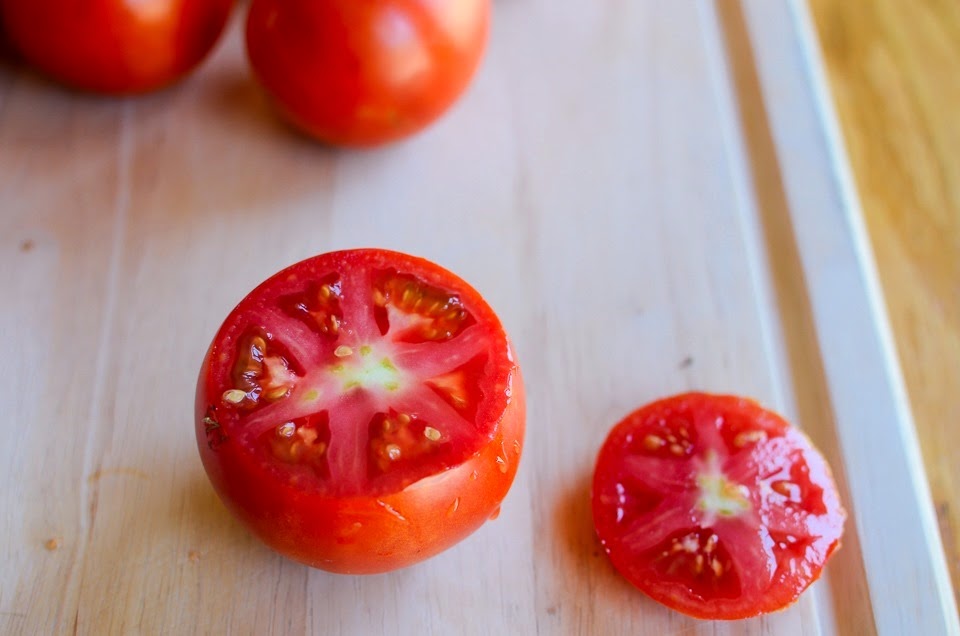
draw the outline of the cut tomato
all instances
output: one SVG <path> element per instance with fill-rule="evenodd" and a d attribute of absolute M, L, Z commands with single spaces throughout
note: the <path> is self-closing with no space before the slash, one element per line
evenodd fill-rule
<path fill-rule="evenodd" d="M 778 610 L 790 605 L 820 574 L 825 562 L 839 545 L 845 516 L 827 463 L 801 432 L 753 401 L 737 397 L 689 393 L 654 402 L 629 415 L 611 431 L 599 454 L 593 481 L 593 513 L 596 532 L 614 567 L 637 587 L 656 600 L 685 614 L 704 619 L 738 619 Z"/>
<path fill-rule="evenodd" d="M 422 259 L 383 250 L 352 250 L 321 255 L 295 265 L 275 275 L 248 295 L 225 320 L 204 361 L 197 392 L 197 439 L 203 463 L 216 490 L 230 509 L 273 549 L 309 565 L 337 572 L 363 573 L 387 571 L 419 561 L 457 543 L 495 513 L 513 480 L 519 460 L 525 421 L 523 384 L 508 338 L 496 316 L 479 294 L 456 276 Z"/>

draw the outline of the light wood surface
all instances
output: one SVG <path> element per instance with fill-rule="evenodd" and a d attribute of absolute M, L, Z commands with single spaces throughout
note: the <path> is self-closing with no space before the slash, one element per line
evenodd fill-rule
<path fill-rule="evenodd" d="M 864 3 L 839 0 L 810 0 L 821 42 L 832 91 L 874 251 L 921 444 L 956 596 L 960 588 L 960 150 L 960 4 L 952 0 L 872 0 Z"/>
<path fill-rule="evenodd" d="M 923 470 L 903 444 L 895 394 L 859 395 L 890 387 L 886 361 L 842 197 L 790 4 L 765 1 L 584 3 L 573 0 L 499 3 L 488 56 L 472 90 L 450 115 L 417 139 L 374 152 L 335 152 L 295 136 L 275 119 L 248 75 L 237 21 L 212 59 L 186 82 L 161 94 L 115 101 L 65 92 L 19 68 L 0 68 L 0 322 L 7 360 L 0 367 L 0 633 L 297 633 L 868 634 L 914 627 L 927 634 L 956 630 L 938 599 L 937 558 L 922 524 L 933 516 L 914 480 Z M 211 490 L 196 454 L 192 422 L 195 374 L 210 338 L 228 310 L 253 286 L 288 263 L 330 249 L 368 245 L 398 249 L 434 259 L 473 283 L 499 312 L 516 345 L 527 385 L 528 433 L 521 469 L 499 517 L 457 547 L 412 569 L 374 577 L 339 577 L 299 566 L 264 549 L 230 517 Z M 588 485 L 594 456 L 611 424 L 644 401 L 691 388 L 752 395 L 794 419 L 828 455 L 851 515 L 841 549 L 819 583 L 791 609 L 768 617 L 717 625 L 689 620 L 644 598 L 612 571 L 592 534 Z M 886 433 L 862 442 L 865 415 Z"/>

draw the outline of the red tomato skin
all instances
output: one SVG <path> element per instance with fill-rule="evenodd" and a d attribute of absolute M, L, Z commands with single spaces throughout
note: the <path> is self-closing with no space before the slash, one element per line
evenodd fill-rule
<path fill-rule="evenodd" d="M 197 441 L 203 465 L 221 501 L 265 544 L 287 557 L 315 568 L 342 574 L 376 574 L 407 567 L 444 551 L 466 538 L 497 512 L 515 477 L 521 455 L 513 449 L 524 443 L 525 394 L 519 368 L 512 381 L 513 397 L 498 426 L 494 439 L 472 458 L 454 468 L 414 484 L 397 493 L 381 496 L 340 498 L 304 492 L 292 487 L 278 487 L 271 477 L 262 474 L 251 455 L 238 445 L 225 444 L 211 450 L 201 421 L 209 400 L 202 382 L 197 393 Z M 497 458 L 506 454 L 506 472 L 502 472 Z M 404 519 L 387 512 L 392 509 Z"/>
<path fill-rule="evenodd" d="M 408 2 L 373 0 L 254 0 L 249 11 L 246 32 L 248 56 L 255 74 L 283 115 L 293 124 L 311 136 L 330 144 L 352 146 L 376 146 L 414 134 L 441 116 L 467 88 L 481 61 L 489 32 L 490 0 L 415 0 Z"/>
<path fill-rule="evenodd" d="M 493 438 L 463 463 L 419 481 L 398 492 L 382 495 L 337 497 L 318 492 L 308 492 L 278 481 L 245 446 L 211 437 L 205 421 L 209 405 L 216 402 L 220 392 L 210 372 L 210 361 L 224 353 L 216 346 L 221 336 L 218 332 L 206 355 L 199 374 L 195 403 L 196 439 L 202 463 L 214 489 L 227 508 L 266 545 L 291 559 L 319 569 L 342 574 L 376 574 L 407 567 L 447 550 L 477 530 L 485 521 L 495 516 L 514 480 L 524 445 L 526 414 L 525 388 L 519 365 L 514 364 L 505 388 L 510 396 L 498 420 Z M 436 284 L 440 279 L 442 270 L 428 261 L 399 254 L 405 267 L 413 263 L 424 267 L 424 278 Z M 477 313 L 485 319 L 497 318 L 485 304 Z M 507 338 L 507 359 L 516 360 L 512 345 Z M 284 269 L 262 285 L 289 271 Z"/>
<path fill-rule="evenodd" d="M 0 0 L 0 10 L 10 42 L 28 62 L 53 79 L 79 90 L 118 95 L 144 93 L 172 84 L 192 71 L 208 54 L 220 37 L 233 7 L 235 0 L 153 0 L 149 2 L 133 2 L 121 0 Z"/>

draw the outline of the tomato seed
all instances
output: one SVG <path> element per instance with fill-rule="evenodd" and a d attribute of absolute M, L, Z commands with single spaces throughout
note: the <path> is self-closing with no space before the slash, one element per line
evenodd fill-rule
<path fill-rule="evenodd" d="M 293 436 L 296 430 L 296 425 L 292 422 L 286 422 L 286 423 L 279 425 L 276 430 L 278 437 L 289 438 Z"/>
<path fill-rule="evenodd" d="M 749 431 L 744 431 L 737 434 L 734 439 L 734 446 L 738 448 L 742 448 L 749 444 L 766 440 L 767 436 L 766 432 L 761 430 L 753 430 Z"/>
<path fill-rule="evenodd" d="M 231 389 L 223 392 L 222 398 L 225 402 L 236 405 L 242 402 L 247 396 L 246 392 L 238 389 Z"/>
<path fill-rule="evenodd" d="M 392 461 L 398 460 L 401 456 L 401 450 L 399 446 L 395 444 L 389 444 L 384 448 L 388 458 Z"/>
<path fill-rule="evenodd" d="M 716 547 L 719 540 L 717 534 L 711 534 L 708 538 L 704 545 L 704 553 L 710 554 Z"/>
<path fill-rule="evenodd" d="M 426 438 L 430 440 L 435 442 L 441 440 L 441 433 L 436 429 L 432 427 L 428 426 L 424 428 L 423 434 Z"/>
<path fill-rule="evenodd" d="M 352 355 L 353 351 L 351 347 L 344 345 L 340 345 L 335 349 L 334 354 L 337 357 L 347 357 Z"/>
<path fill-rule="evenodd" d="M 718 559 L 713 558 L 710 563 L 711 568 L 716 577 L 721 577 L 725 569 Z"/>
<path fill-rule="evenodd" d="M 405 413 L 401 413 L 397 415 L 397 419 L 401 425 L 408 425 L 411 421 L 411 416 Z"/>
<path fill-rule="evenodd" d="M 271 401 L 275 401 L 285 397 L 289 394 L 290 389 L 285 386 L 280 386 L 270 390 L 265 394 L 265 398 Z"/>
<path fill-rule="evenodd" d="M 657 450 L 663 446 L 665 442 L 660 436 L 649 434 L 644 437 L 643 443 L 645 448 L 651 451 Z"/>
<path fill-rule="evenodd" d="M 800 502 L 800 487 L 795 483 L 784 480 L 773 481 L 771 485 L 772 490 L 785 497 L 792 502 Z"/>

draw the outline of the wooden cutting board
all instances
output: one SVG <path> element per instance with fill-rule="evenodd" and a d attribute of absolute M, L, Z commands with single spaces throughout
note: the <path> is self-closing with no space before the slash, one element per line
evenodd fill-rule
<path fill-rule="evenodd" d="M 133 101 L 71 95 L 19 71 L 0 75 L 0 318 L 8 358 L 0 373 L 3 443 L 0 453 L 0 633 L 582 633 L 586 634 L 765 633 L 785 634 L 952 633 L 960 632 L 914 435 L 877 298 L 875 279 L 801 2 L 582 2 L 531 0 L 498 4 L 488 58 L 472 90 L 449 116 L 418 138 L 379 151 L 333 151 L 301 139 L 275 120 L 246 70 L 238 22 L 203 70 L 175 89 Z M 384 576 L 346 577 L 310 570 L 263 549 L 226 513 L 200 467 L 193 435 L 193 383 L 207 344 L 228 310 L 255 284 L 287 264 L 321 251 L 377 245 L 423 255 L 457 272 L 484 293 L 513 335 L 529 391 L 527 444 L 518 477 L 500 516 L 457 547 L 423 564 Z M 823 449 L 834 467 L 850 515 L 843 548 L 811 591 L 788 611 L 754 620 L 717 624 L 689 620 L 648 600 L 613 573 L 593 537 L 587 492 L 593 459 L 610 425 L 642 402 L 691 388 L 751 395 L 792 417 Z"/>

